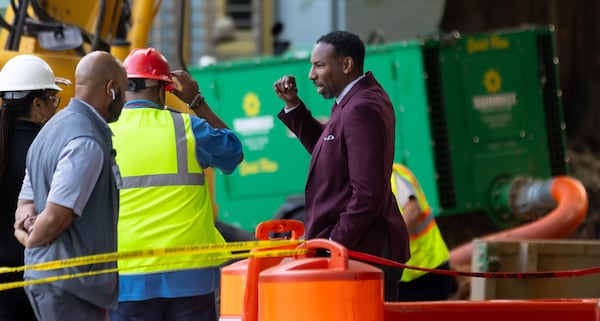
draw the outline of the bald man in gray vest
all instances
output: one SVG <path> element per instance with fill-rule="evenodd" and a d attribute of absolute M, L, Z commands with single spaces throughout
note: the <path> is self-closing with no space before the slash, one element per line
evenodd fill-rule
<path fill-rule="evenodd" d="M 25 264 L 30 265 L 45 262 L 117 251 L 117 227 L 119 196 L 118 187 L 120 178 L 112 145 L 112 134 L 107 124 L 118 119 L 124 100 L 124 93 L 127 87 L 127 75 L 121 63 L 107 52 L 95 51 L 83 57 L 75 69 L 75 97 L 43 127 L 32 144 L 27 155 L 26 172 L 15 215 L 15 236 L 25 247 Z M 118 296 L 118 276 L 115 271 L 26 286 L 25 290 L 38 320 L 44 321 L 73 320 L 102 321 L 108 320 L 108 309 L 116 304 Z M 45 271 L 25 270 L 24 280 L 36 280 L 85 272 L 95 272 L 116 268 L 116 262 L 107 262 Z"/>

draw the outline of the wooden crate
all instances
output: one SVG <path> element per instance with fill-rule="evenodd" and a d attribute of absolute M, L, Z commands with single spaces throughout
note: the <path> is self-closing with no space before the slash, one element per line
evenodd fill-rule
<path fill-rule="evenodd" d="M 559 271 L 600 267 L 600 240 L 546 240 L 524 241 L 491 241 L 475 240 L 472 259 L 472 271 L 479 272 L 528 272 Z M 560 278 L 526 279 L 507 279 L 471 278 L 471 300 L 505 299 L 534 299 L 557 298 L 600 298 L 600 274 L 590 274 L 585 276 Z"/>

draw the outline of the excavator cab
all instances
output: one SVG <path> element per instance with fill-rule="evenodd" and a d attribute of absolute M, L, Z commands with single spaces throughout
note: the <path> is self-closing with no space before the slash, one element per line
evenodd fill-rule
<path fill-rule="evenodd" d="M 34 54 L 45 60 L 52 68 L 56 76 L 74 80 L 74 70 L 81 57 L 90 51 L 99 50 L 109 51 L 119 59 L 124 59 L 132 48 L 142 47 L 146 46 L 151 26 L 162 1 L 153 1 L 150 5 L 146 1 L 112 0 L 86 1 L 70 0 L 11 0 L 3 15 L 0 19 L 0 66 L 13 57 L 20 54 Z M 64 98 L 59 108 L 64 107 L 74 92 L 74 86 L 65 86 L 61 94 Z M 173 34 L 182 35 L 181 31 Z"/>
<path fill-rule="evenodd" d="M 4 17 L 0 20 L 3 30 L 0 40 L 4 45 L 4 50 L 14 51 L 29 50 L 42 53 L 47 52 L 60 52 L 64 54 L 74 54 L 81 55 L 88 51 L 97 50 L 110 50 L 110 42 L 117 37 L 117 31 L 124 31 L 123 27 L 129 18 L 129 2 L 117 0 L 85 2 L 71 0 L 53 1 L 24 0 L 20 1 L 12 1 Z M 120 37 L 127 36 L 121 33 Z"/>
<path fill-rule="evenodd" d="M 11 58 L 20 54 L 34 54 L 45 60 L 53 69 L 55 76 L 65 78 L 74 81 L 75 68 L 80 59 L 88 52 L 96 50 L 108 51 L 123 61 L 132 48 L 146 47 L 154 18 L 157 14 L 161 4 L 160 0 L 151 1 L 109 0 L 90 1 L 70 0 L 12 0 L 4 15 L 0 19 L 0 59 L 0 67 Z M 186 1 L 179 0 L 177 11 L 180 16 L 175 19 L 179 22 L 172 35 L 177 35 L 178 55 L 179 61 L 170 61 L 170 65 L 186 68 L 181 55 L 185 31 L 183 25 Z M 217 222 L 217 227 L 229 242 L 253 239 L 252 235 L 248 232 L 223 222 Z M 173 95 L 167 93 L 167 106 L 185 112 L 189 112 L 187 105 L 179 100 Z M 59 109 L 65 107 L 69 100 L 74 94 L 74 85 L 63 87 Z M 206 173 L 214 205 L 214 171 L 209 168 Z M 217 211 L 219 207 L 215 206 L 213 210 Z"/>

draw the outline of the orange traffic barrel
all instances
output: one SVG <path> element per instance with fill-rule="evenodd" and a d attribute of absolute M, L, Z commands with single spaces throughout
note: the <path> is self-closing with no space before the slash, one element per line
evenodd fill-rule
<path fill-rule="evenodd" d="M 315 257 L 311 258 L 304 255 L 265 270 L 259 274 L 259 313 L 261 321 L 303 321 L 307 320 L 316 321 L 344 321 L 349 320 L 372 321 L 382 321 L 384 317 L 384 304 L 383 273 L 380 269 L 365 263 L 348 259 L 347 249 L 338 243 L 323 239 L 312 239 L 298 246 L 299 249 L 314 249 L 318 248 L 330 250 L 330 257 Z"/>
<path fill-rule="evenodd" d="M 258 277 L 258 273 L 265 269 L 279 264 L 283 258 L 279 257 L 270 257 L 266 258 L 253 258 L 241 260 L 233 263 L 222 268 L 221 273 L 220 308 L 220 321 L 225 321 L 242 320 L 242 316 L 249 313 L 255 315 L 258 308 L 251 305 L 257 305 Z M 297 220 L 281 219 L 279 220 L 272 220 L 260 223 L 255 230 L 255 237 L 259 240 L 266 240 L 270 239 L 270 233 L 282 233 L 291 232 L 290 239 L 297 240 L 304 234 L 304 226 L 302 222 Z M 283 249 L 294 249 L 296 245 L 277 247 Z M 250 288 L 246 289 L 248 281 Z M 249 266 L 251 271 L 249 276 Z"/>

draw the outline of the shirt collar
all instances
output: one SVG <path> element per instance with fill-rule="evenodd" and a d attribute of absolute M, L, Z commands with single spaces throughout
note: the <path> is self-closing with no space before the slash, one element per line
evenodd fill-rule
<path fill-rule="evenodd" d="M 138 108 L 148 108 L 163 109 L 156 103 L 149 100 L 137 99 L 139 100 L 133 100 L 129 101 L 124 104 L 123 108 L 129 108 L 133 109 Z"/>
<path fill-rule="evenodd" d="M 92 111 L 98 118 L 102 120 L 103 123 L 107 123 L 107 122 L 98 112 L 95 108 L 88 103 L 80 99 L 76 98 L 72 98 L 72 99 L 77 101 L 88 107 L 88 108 L 92 110 Z"/>
<path fill-rule="evenodd" d="M 342 92 L 337 98 L 336 96 L 336 103 L 338 103 L 339 104 L 344 97 L 353 87 L 356 83 L 365 77 L 365 74 L 363 74 L 357 78 L 347 85 Z"/>

